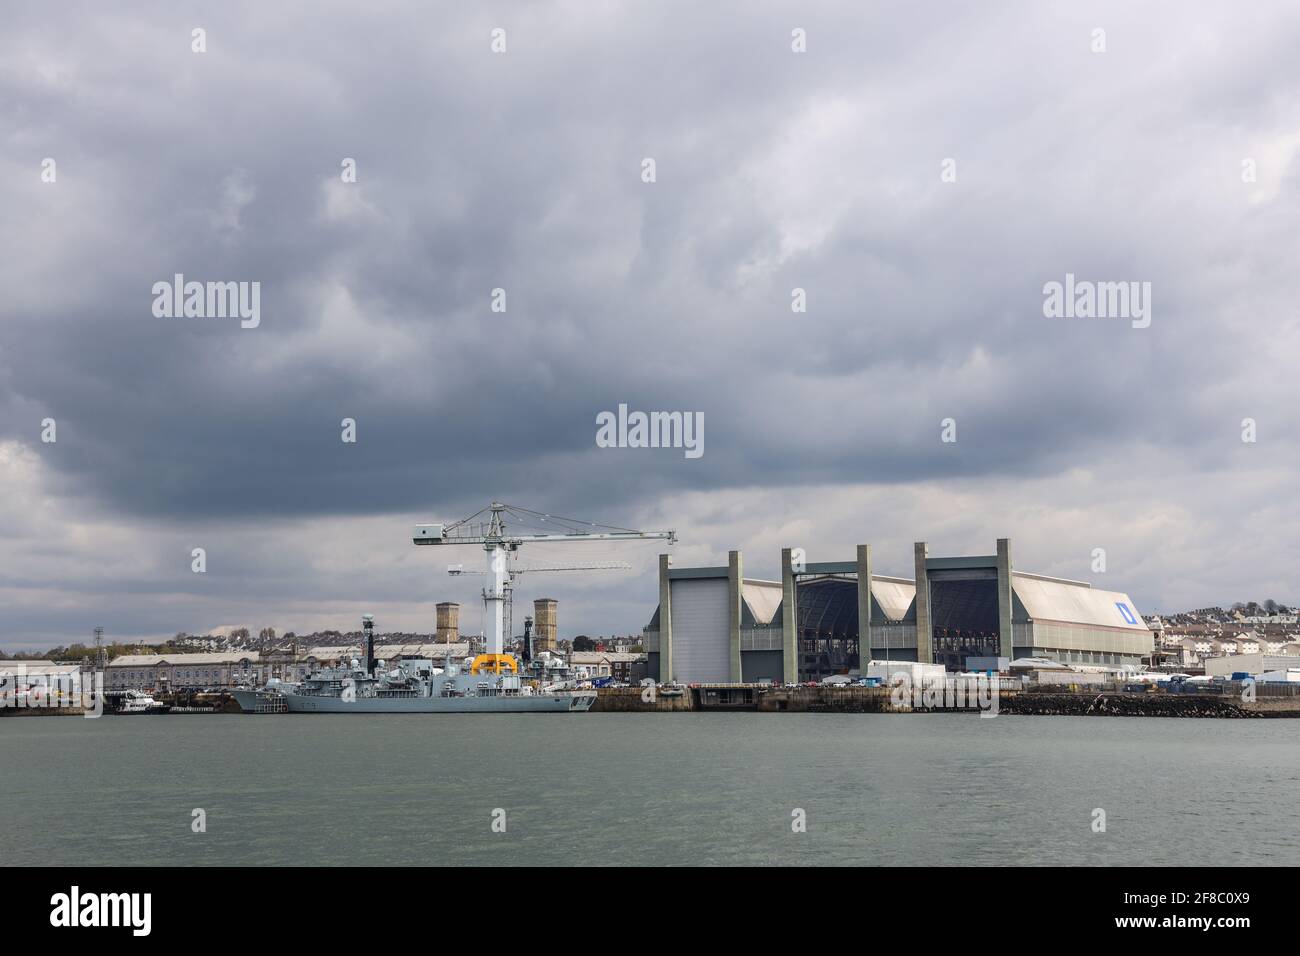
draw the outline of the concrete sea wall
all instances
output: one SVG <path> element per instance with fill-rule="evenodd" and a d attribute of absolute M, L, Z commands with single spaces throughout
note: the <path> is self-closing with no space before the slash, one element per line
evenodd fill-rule
<path fill-rule="evenodd" d="M 660 712 L 689 711 L 695 709 L 695 695 L 688 689 L 679 695 L 675 696 L 657 692 L 652 700 L 643 700 L 641 687 L 628 687 L 626 688 L 600 688 L 597 692 L 597 699 L 591 708 L 591 712 Z"/>
<path fill-rule="evenodd" d="M 600 688 L 593 711 L 645 712 L 678 711 L 788 713 L 880 713 L 977 712 L 980 708 L 973 692 L 963 701 L 936 706 L 918 705 L 916 696 L 907 695 L 901 700 L 885 687 L 785 687 L 750 685 L 689 686 L 681 697 L 656 696 L 654 700 L 643 700 L 641 688 Z M 1084 689 L 1074 692 L 1017 689 L 1000 691 L 996 712 L 1003 714 L 1046 716 L 1116 716 L 1220 718 L 1300 717 L 1300 697 L 1261 698 L 1248 703 L 1235 696 L 1110 692 Z"/>

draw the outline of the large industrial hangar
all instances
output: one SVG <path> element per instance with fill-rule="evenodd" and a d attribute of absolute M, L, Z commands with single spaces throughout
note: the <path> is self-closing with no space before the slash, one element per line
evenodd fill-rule
<path fill-rule="evenodd" d="M 870 545 L 858 545 L 855 561 L 810 563 L 800 560 L 801 551 L 783 548 L 781 582 L 745 579 L 741 552 L 730 552 L 727 567 L 673 568 L 668 555 L 660 555 L 658 607 L 644 633 L 649 673 L 664 681 L 698 683 L 807 681 L 854 670 L 863 664 L 862 646 L 870 649 L 865 659 L 942 663 L 952 670 L 964 669 L 970 657 L 1047 658 L 1070 664 L 1108 666 L 1138 665 L 1152 650 L 1153 636 L 1127 594 L 1093 588 L 1091 584 L 1018 571 L 1012 567 L 1009 540 L 999 538 L 995 555 L 932 558 L 924 541 L 914 544 L 915 575 L 912 579 L 874 574 Z"/>

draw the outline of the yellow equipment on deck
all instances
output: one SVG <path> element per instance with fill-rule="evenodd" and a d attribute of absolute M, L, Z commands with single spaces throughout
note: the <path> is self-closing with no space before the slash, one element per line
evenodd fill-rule
<path fill-rule="evenodd" d="M 484 653 L 476 656 L 470 664 L 469 671 L 471 675 L 486 674 L 501 675 L 505 673 L 518 674 L 518 663 L 512 655 L 506 654 L 494 654 Z"/>

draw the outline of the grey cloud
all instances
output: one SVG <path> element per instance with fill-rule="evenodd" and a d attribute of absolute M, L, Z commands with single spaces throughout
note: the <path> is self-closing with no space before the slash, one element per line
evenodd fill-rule
<path fill-rule="evenodd" d="M 126 14 L 91 4 L 9 10 L 0 40 L 0 285 L 0 440 L 28 445 L 41 457 L 48 504 L 76 498 L 78 519 L 144 527 L 143 548 L 179 528 L 343 528 L 349 519 L 466 514 L 493 497 L 618 523 L 643 518 L 701 515 L 695 502 L 789 489 L 790 511 L 819 508 L 814 488 L 903 488 L 914 481 L 980 489 L 1012 511 L 1017 494 L 1085 468 L 1102 482 L 1130 483 L 1135 461 L 1152 470 L 1145 508 L 1161 507 L 1160 475 L 1206 474 L 1206 491 L 1181 490 L 1186 511 L 1221 529 L 1238 506 L 1210 489 L 1226 474 L 1243 488 L 1296 460 L 1297 223 L 1296 11 L 1285 3 L 1258 4 L 1249 14 L 1180 4 L 1012 5 L 983 11 L 934 6 L 871 12 L 846 2 L 805 10 L 799 4 L 512 4 L 490 12 L 453 4 L 363 9 L 351 4 L 147 6 Z M 1151 280 L 1156 293 L 1153 325 L 1043 319 L 1041 286 L 1069 271 L 1088 278 Z M 705 412 L 706 456 L 595 449 L 595 415 L 618 406 Z M 150 286 L 173 275 L 261 281 L 263 326 L 152 317 Z M 312 591 L 310 566 L 276 575 L 271 561 L 255 598 L 232 579 L 200 600 L 273 604 Z M 119 611 L 144 631 L 185 613 L 193 581 Z M 1185 570 L 1150 568 L 1135 598 L 1156 602 L 1180 591 Z M 942 520 L 902 500 L 890 505 L 918 537 Z M 644 583 L 607 591 L 608 606 L 644 608 Z M 1261 442 L 1243 455 L 1237 424 L 1247 414 L 1261 420 Z M 764 534 L 757 516 L 723 526 L 740 541 Z M 63 588 L 97 593 L 70 556 Z M 1282 562 L 1290 545 L 1264 528 L 1259 547 Z M 110 581 L 111 592 L 151 594 L 148 578 Z M 488 30 L 508 29 L 510 53 L 488 53 Z M 59 444 L 38 443 L 43 416 L 59 419 Z M 958 419 L 958 445 L 938 443 L 940 418 Z M 189 29 L 207 28 L 209 53 L 189 53 Z M 808 29 L 809 53 L 789 53 L 791 27 Z M 338 441 L 343 416 L 358 420 L 358 446 Z M 38 181 L 43 156 L 59 161 L 57 185 Z M 808 289 L 809 313 L 790 313 L 790 289 Z M 1089 32 L 1106 27 L 1109 52 L 1088 53 Z M 357 159 L 359 182 L 338 183 L 342 158 Z M 639 182 L 643 156 L 658 160 L 658 183 Z M 1242 158 L 1258 159 L 1259 183 L 1240 182 Z M 508 313 L 488 311 L 492 288 L 507 289 Z M 958 182 L 938 181 L 943 158 L 957 158 Z M 22 557 L 7 555 L 2 573 L 18 580 Z M 609 625 L 640 627 L 639 609 Z M 833 515 L 811 516 L 830 535 Z"/>

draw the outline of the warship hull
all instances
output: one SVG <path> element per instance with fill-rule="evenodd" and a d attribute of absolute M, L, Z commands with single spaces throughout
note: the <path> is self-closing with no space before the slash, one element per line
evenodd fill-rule
<path fill-rule="evenodd" d="M 595 699 L 594 692 L 518 696 L 406 697 L 395 698 L 359 697 L 350 700 L 339 697 L 287 693 L 278 696 L 283 702 L 283 710 L 292 713 L 408 714 L 415 713 L 557 713 L 584 712 L 590 709 Z M 244 712 L 257 712 L 257 694 L 237 691 L 233 695 Z"/>
<path fill-rule="evenodd" d="M 284 699 L 290 713 L 455 713 L 582 712 L 590 709 L 596 695 L 576 693 L 572 694 L 521 696 L 493 696 L 382 698 L 358 698 L 349 701 L 341 698 L 287 694 Z"/>

